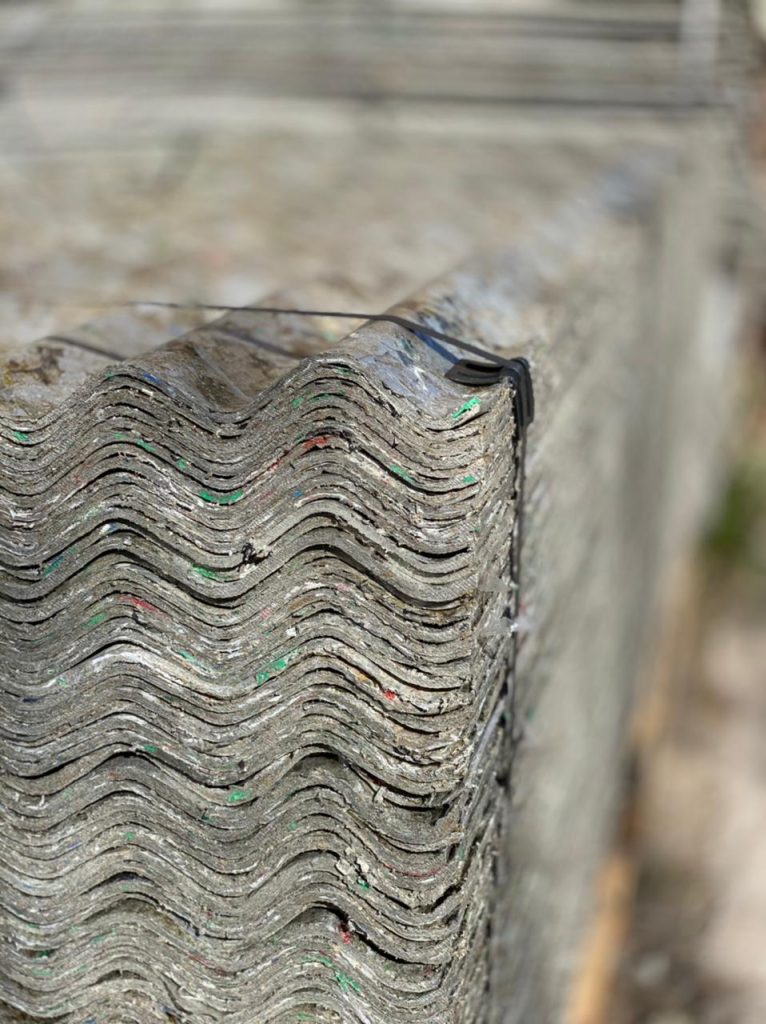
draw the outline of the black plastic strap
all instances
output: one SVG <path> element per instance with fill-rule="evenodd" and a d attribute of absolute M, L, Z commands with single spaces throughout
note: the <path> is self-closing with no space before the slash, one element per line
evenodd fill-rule
<path fill-rule="evenodd" d="M 447 371 L 446 377 L 453 381 L 467 386 L 480 387 L 495 385 L 504 379 L 511 379 L 515 394 L 515 415 L 520 431 L 525 430 L 534 419 L 534 392 L 530 367 L 528 361 L 523 357 L 514 357 L 501 365 L 462 359 Z"/>

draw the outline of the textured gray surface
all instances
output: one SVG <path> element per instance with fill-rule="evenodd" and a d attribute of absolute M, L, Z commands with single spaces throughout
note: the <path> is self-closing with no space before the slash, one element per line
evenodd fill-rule
<path fill-rule="evenodd" d="M 2 1020 L 123 1023 L 400 1020 L 559 1022 L 614 804 L 625 715 L 663 565 L 692 536 L 708 493 L 731 323 L 719 315 L 715 175 L 721 141 L 705 117 L 685 125 L 483 112 L 310 104 L 252 103 L 241 97 L 178 96 L 176 69 L 151 96 L 126 104 L 84 58 L 88 34 L 77 34 L 79 82 L 40 56 L 60 38 L 11 4 L 35 60 L 24 62 L 22 36 L 2 55 L 13 91 L 0 110 L 5 347 L 47 331 L 55 337 L 12 353 L 4 365 L 0 413 L 3 706 Z M 118 312 L 74 335 L 70 326 L 103 301 L 160 297 L 245 302 L 273 287 L 283 305 L 379 310 L 410 295 L 397 312 L 498 350 L 532 359 L 539 413 L 529 436 L 523 598 L 517 633 L 496 629 L 507 604 L 516 454 L 508 393 L 475 393 L 444 382 L 440 350 L 387 325 L 368 326 L 348 337 L 348 322 L 236 314 L 185 336 L 210 318 L 198 313 Z M 602 169 L 642 149 L 648 158 L 641 188 Z M 378 87 L 411 90 L 418 77 L 450 87 L 423 64 L 401 83 L 387 63 Z M 490 61 L 474 82 L 507 97 L 509 81 Z M 115 38 L 108 23 L 91 37 L 102 60 Z M 123 363 L 65 342 L 65 336 L 124 355 Z M 517 677 L 508 676 L 514 637 L 522 638 Z M 511 734 L 525 738 L 509 781 Z M 163 40 L 186 60 L 183 38 Z M 716 307 L 699 331 L 698 310 Z M 567 86 L 578 60 L 561 68 Z"/>
<path fill-rule="evenodd" d="M 4 656 L 4 999 L 30 1019 L 181 1020 L 405 1020 L 556 1019 L 570 966 L 563 955 L 581 931 L 589 878 L 605 841 L 636 649 L 653 581 L 657 526 L 630 521 L 663 464 L 652 459 L 645 403 L 661 404 L 653 346 L 641 344 L 657 251 L 652 227 L 680 174 L 655 152 L 635 172 L 600 176 L 545 217 L 514 251 L 468 265 L 397 307 L 396 312 L 507 354 L 522 351 L 532 360 L 540 413 L 529 438 L 523 613 L 514 630 L 501 623 L 515 600 L 510 578 L 518 452 L 507 389 L 469 390 L 444 380 L 448 352 L 387 324 L 365 326 L 330 348 L 310 320 L 238 312 L 141 355 L 151 337 L 176 337 L 190 321 L 182 314 L 122 313 L 75 337 L 127 356 L 120 363 L 54 339 L 24 349 L 7 367 L 2 407 Z M 511 785 L 521 807 L 510 814 L 509 751 L 532 721 Z M 516 679 L 508 673 L 517 636 L 524 636 Z"/>
<path fill-rule="evenodd" d="M 509 392 L 477 398 L 442 377 L 449 361 L 405 333 L 372 326 L 325 355 L 300 362 L 271 348 L 289 337 L 289 324 L 238 314 L 139 358 L 107 367 L 39 417 L 8 388 L 15 426 L 9 429 L 4 590 L 12 602 L 3 639 L 11 659 L 6 676 L 8 874 L 5 924 L 14 932 L 5 964 L 7 999 L 36 1019 L 54 1011 L 48 986 L 56 985 L 56 1008 L 73 1019 L 113 1000 L 134 999 L 142 1019 L 154 1019 L 166 1004 L 195 1019 L 252 1020 L 254 1004 L 268 1020 L 309 1012 L 317 1019 L 407 1019 L 414 1013 L 437 1021 L 484 989 L 492 862 L 503 807 L 494 778 L 508 754 L 503 727 L 511 630 L 488 631 L 507 607 L 509 532 L 516 465 Z M 479 587 L 481 565 L 503 565 L 506 594 Z M 46 983 L 32 961 L 44 935 Z"/>
<path fill-rule="evenodd" d="M 108 3 L 45 2 L 8 3 L 0 13 L 0 69 L 25 95 L 47 90 L 68 94 L 131 92 L 155 97 L 237 95 L 340 97 L 367 102 L 517 102 L 625 106 L 655 105 L 666 108 L 699 96 L 700 72 L 708 76 L 716 13 L 696 8 L 693 26 L 684 25 L 681 4 L 622 4 L 550 2 L 545 4 L 416 4 L 389 0 L 383 4 L 322 2 L 298 4 L 251 1 L 208 5 L 157 2 L 117 9 Z"/>

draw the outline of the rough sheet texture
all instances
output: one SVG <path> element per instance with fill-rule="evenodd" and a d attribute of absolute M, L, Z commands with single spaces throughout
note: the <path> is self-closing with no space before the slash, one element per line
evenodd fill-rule
<path fill-rule="evenodd" d="M 725 404 L 725 356 L 737 322 L 736 283 L 722 272 L 715 177 L 722 146 L 715 118 L 704 111 L 717 69 L 707 33 L 682 33 L 677 9 L 548 4 L 546 16 L 459 4 L 439 15 L 420 4 L 346 5 L 196 4 L 193 15 L 165 2 L 117 9 L 94 2 L 3 4 L 0 63 L 8 87 L 0 103 L 3 278 L 0 396 L 0 802 L 5 847 L 0 862 L 0 1024 L 166 1024 L 559 1022 L 617 796 L 626 715 L 666 563 L 693 535 L 705 506 Z M 158 298 L 245 302 L 273 290 L 273 304 L 396 312 L 532 364 L 538 413 L 527 440 L 525 511 L 520 515 L 520 438 L 507 385 L 476 391 L 444 380 L 455 352 L 402 329 L 337 319 L 121 309 L 74 330 L 103 303 Z"/>
<path fill-rule="evenodd" d="M 236 312 L 184 334 L 200 315 L 136 311 L 26 347 L 7 361 L 1 395 L 3 743 L 2 992 L 6 1013 L 26 1022 L 135 1021 L 412 1021 L 557 1020 L 595 866 L 608 833 L 622 731 L 663 547 L 679 498 L 665 430 L 677 420 L 676 389 L 700 334 L 687 322 L 685 346 L 667 339 L 685 314 L 657 285 L 683 264 L 658 229 L 689 185 L 690 169 L 655 151 L 569 195 L 512 250 L 468 264 L 395 307 L 399 315 L 532 362 L 539 415 L 528 437 L 521 593 L 518 588 L 520 438 L 508 386 L 468 389 L 444 379 L 457 354 L 442 344 L 381 323 L 342 336 L 342 322 Z M 707 402 L 710 382 L 697 375 L 696 401 Z"/>

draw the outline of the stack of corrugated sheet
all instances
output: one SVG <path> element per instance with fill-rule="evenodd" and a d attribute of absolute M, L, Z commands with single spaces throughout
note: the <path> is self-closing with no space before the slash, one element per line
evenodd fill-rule
<path fill-rule="evenodd" d="M 709 96 L 716 64 L 717 12 L 699 4 L 627 2 L 611 4 L 549 0 L 544 4 L 471 0 L 439 4 L 389 0 L 384 4 L 327 0 L 298 5 L 270 0 L 222 0 L 218 3 L 187 5 L 165 0 L 117 9 L 101 0 L 86 5 L 28 0 L 20 10 L 14 3 L 1 15 L 0 70 L 29 96 L 53 88 L 61 96 L 123 94 L 126 86 L 134 97 L 156 100 L 244 96 L 349 98 L 414 102 L 496 102 L 666 108 Z M 121 109 L 129 119 L 134 112 L 123 103 Z"/>
<path fill-rule="evenodd" d="M 699 227 L 711 223 L 708 187 L 667 151 L 635 154 L 631 169 L 593 181 L 525 234 L 511 253 L 473 262 L 394 310 L 424 330 L 370 322 L 348 335 L 341 319 L 237 312 L 212 325 L 199 313 L 132 311 L 28 347 L 7 359 L 0 375 L 0 749 L 4 855 L 0 862 L 0 1020 L 18 1024 L 262 1024 L 266 1022 L 559 1021 L 596 869 L 613 819 L 625 718 L 668 535 L 681 546 L 673 514 L 689 500 L 679 469 L 713 444 L 722 362 L 705 354 L 695 317 L 711 250 Z M 509 385 L 469 388 L 446 378 L 460 352 L 427 333 L 434 330 L 531 362 L 538 401 L 526 458 L 525 541 L 519 545 L 520 435 Z M 351 306 L 297 292 L 270 305 Z M 528 736 L 517 761 L 510 757 L 523 730 Z"/>
<path fill-rule="evenodd" d="M 299 318 L 236 313 L 146 353 L 147 317 L 126 313 L 89 332 L 44 341 L 7 361 L 0 399 L 0 580 L 4 850 L 2 867 L 2 1001 L 25 1020 L 346 1021 L 474 1020 L 484 1015 L 494 869 L 509 761 L 515 501 L 519 482 L 519 440 L 511 386 L 472 390 L 444 378 L 453 359 L 440 345 L 391 325 L 368 326 L 325 355 L 298 356 L 319 344 L 316 325 Z M 444 328 L 455 324 L 420 309 L 421 322 Z"/>
<path fill-rule="evenodd" d="M 399 312 L 423 324 L 510 355 L 530 356 L 541 410 L 529 441 L 522 607 L 517 617 L 519 432 L 507 386 L 475 390 L 445 379 L 456 353 L 392 325 L 365 326 L 329 350 L 341 324 L 325 318 L 233 314 L 212 327 L 195 314 L 127 313 L 12 356 L 2 369 L 0 394 L 0 1024 L 265 1024 L 267 1022 L 558 1022 L 611 820 L 631 687 L 684 466 L 706 450 L 723 357 L 711 358 L 705 375 L 694 306 L 711 263 L 709 182 L 717 151 L 693 121 L 635 128 L 681 152 L 673 182 L 644 194 L 638 215 L 615 177 L 596 201 L 590 192 L 510 256 L 443 279 Z M 239 5 L 141 15 L 14 6 L 0 19 L 9 29 L 0 62 L 22 102 L 0 110 L 6 148 L 36 153 L 29 115 L 48 146 L 69 147 L 76 138 L 127 148 L 155 131 L 164 142 L 253 111 L 232 101 L 252 95 L 548 106 L 558 121 L 535 119 L 534 131 L 556 138 L 572 106 L 657 110 L 709 99 L 716 55 L 707 19 L 690 34 L 677 7 L 611 11 L 556 2 L 545 16 L 459 10 L 437 17 L 393 4 L 385 15 L 333 3 L 298 19 L 283 5 Z M 572 175 L 566 144 L 527 164 L 516 141 L 495 176 L 475 177 L 487 150 L 454 179 L 473 180 L 469 203 L 433 172 L 444 161 L 422 145 L 423 124 L 396 140 L 374 115 L 359 138 L 371 163 L 399 167 L 398 232 L 378 230 L 393 220 L 398 191 L 322 138 L 330 163 L 341 168 L 323 196 L 284 168 L 312 167 L 311 150 L 273 157 L 282 197 L 255 217 L 236 197 L 225 207 L 229 221 L 257 219 L 265 239 L 258 257 L 277 279 L 298 250 L 333 271 L 360 262 L 384 292 L 411 264 L 426 279 L 459 219 L 468 238 L 494 242 L 519 224 L 507 209 Z M 432 210 L 414 191 L 403 149 L 430 173 L 427 188 L 450 199 Z M 246 150 L 225 152 L 261 188 L 272 176 Z M 592 132 L 593 165 L 605 163 L 615 143 L 610 123 Z M 204 281 L 220 259 L 216 238 L 197 254 Z M 126 106 L 124 86 L 142 81 L 144 101 Z M 180 286 L 149 274 L 148 295 Z M 528 740 L 512 769 L 510 756 L 523 728 Z"/>

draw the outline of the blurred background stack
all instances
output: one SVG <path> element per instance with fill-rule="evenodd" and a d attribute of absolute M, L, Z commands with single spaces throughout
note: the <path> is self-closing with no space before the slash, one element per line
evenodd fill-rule
<path fill-rule="evenodd" d="M 758 125 L 759 11 L 743 3 L 417 2 L 34 2 L 0 4 L 0 131 L 3 522 L 3 813 L 1 1020 L 24 1022 L 291 1021 L 478 1020 L 599 1024 L 627 1021 L 750 1021 L 744 1011 L 686 1005 L 624 936 L 642 857 L 619 847 L 627 881 L 596 915 L 597 876 L 609 855 L 631 765 L 652 752 L 645 724 L 630 729 L 638 683 L 658 674 L 656 648 L 676 629 L 679 583 L 725 490 L 737 405 L 737 344 L 755 333 L 761 310 L 762 216 L 749 141 Z M 445 352 L 390 325 L 312 318 L 119 308 L 127 300 L 246 304 L 265 296 L 284 306 L 400 313 L 503 354 L 530 358 L 539 399 L 528 441 L 521 603 L 511 630 L 483 628 L 516 601 L 511 552 L 517 539 L 519 436 L 505 393 L 445 383 Z M 375 539 L 373 561 L 344 549 L 358 529 Z M 314 523 L 316 547 L 290 547 L 300 522 Z M 438 561 L 449 594 L 431 594 L 429 558 Z M 311 689 L 352 672 L 332 697 Z M 638 991 L 648 976 L 659 980 L 654 1002 Z M 413 552 L 408 583 L 391 581 Z"/>

